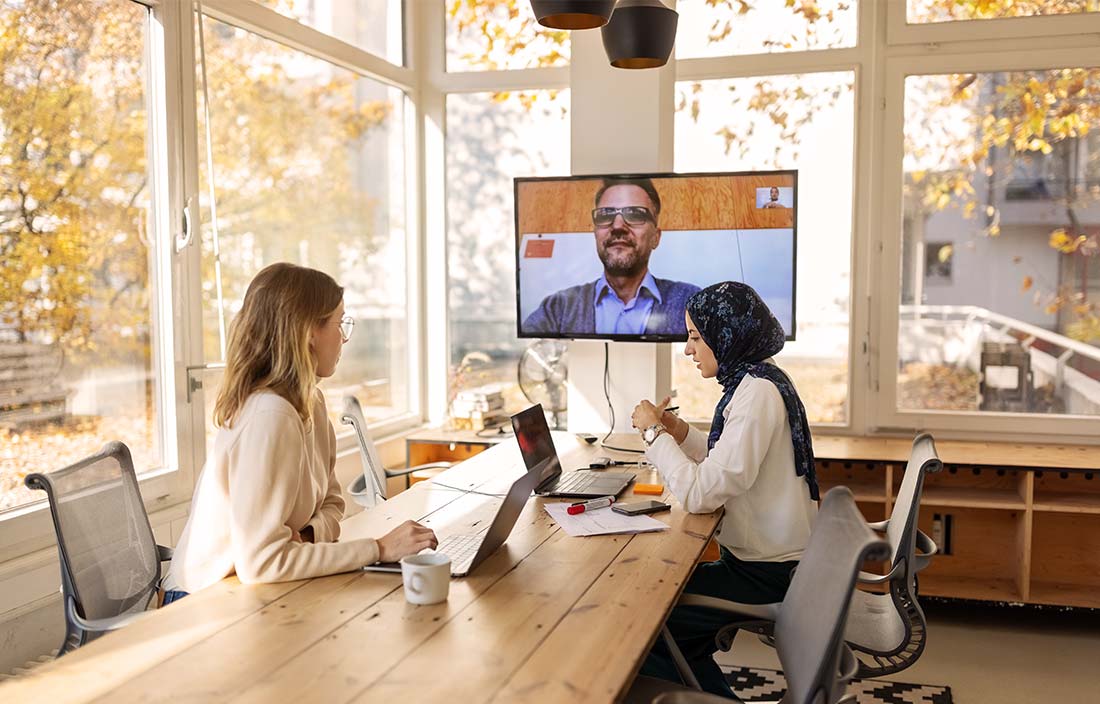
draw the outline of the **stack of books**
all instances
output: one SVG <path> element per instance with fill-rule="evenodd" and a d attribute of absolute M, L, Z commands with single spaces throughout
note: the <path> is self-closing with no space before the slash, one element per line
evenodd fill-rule
<path fill-rule="evenodd" d="M 508 418 L 504 408 L 503 384 L 490 384 L 458 392 L 451 406 L 451 418 L 456 429 L 478 430 L 499 425 L 507 422 Z"/>

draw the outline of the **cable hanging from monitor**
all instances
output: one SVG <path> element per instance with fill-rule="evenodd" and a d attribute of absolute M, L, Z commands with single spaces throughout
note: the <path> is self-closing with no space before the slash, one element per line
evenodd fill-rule
<path fill-rule="evenodd" d="M 745 277 L 743 260 L 741 247 L 740 234 L 739 230 L 735 235 L 737 246 L 738 258 L 740 270 L 741 275 L 740 282 L 747 283 Z"/>
<path fill-rule="evenodd" d="M 630 453 L 640 454 L 644 451 L 631 448 L 625 448 L 607 445 L 606 441 L 613 431 L 615 426 L 615 414 L 610 395 L 609 364 L 609 343 L 605 341 L 605 361 L 604 368 L 603 387 L 608 407 L 610 422 L 610 426 L 608 431 L 600 441 L 600 446 L 605 449 Z"/>
<path fill-rule="evenodd" d="M 610 421 L 608 431 L 601 440 L 601 446 L 604 443 L 613 431 L 615 426 L 615 414 L 610 395 L 609 368 L 609 343 L 605 341 L 605 358 L 603 380 L 603 388 L 608 407 Z"/>

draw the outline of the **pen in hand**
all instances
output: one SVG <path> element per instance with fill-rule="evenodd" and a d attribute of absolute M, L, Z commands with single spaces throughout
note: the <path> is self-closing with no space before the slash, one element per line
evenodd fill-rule
<path fill-rule="evenodd" d="M 567 509 L 568 515 L 576 515 L 589 510 L 593 510 L 609 506 L 614 502 L 614 497 L 610 496 L 607 496 L 587 501 L 579 502 L 571 504 Z"/>

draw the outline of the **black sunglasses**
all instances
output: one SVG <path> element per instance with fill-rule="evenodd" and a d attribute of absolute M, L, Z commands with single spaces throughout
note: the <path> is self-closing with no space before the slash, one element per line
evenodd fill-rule
<path fill-rule="evenodd" d="M 599 207 L 592 210 L 592 218 L 594 225 L 600 227 L 607 227 L 613 223 L 617 215 L 621 214 L 625 223 L 629 225 L 637 226 L 656 221 L 649 208 L 642 206 L 626 206 L 624 207 Z"/>

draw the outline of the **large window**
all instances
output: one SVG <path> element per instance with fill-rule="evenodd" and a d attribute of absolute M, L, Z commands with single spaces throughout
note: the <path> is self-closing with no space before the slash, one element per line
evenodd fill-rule
<path fill-rule="evenodd" d="M 404 65 L 404 0 L 256 0 L 262 4 L 303 24 L 381 57 L 396 65 Z"/>
<path fill-rule="evenodd" d="M 345 348 L 336 375 L 323 383 L 331 415 L 337 419 L 346 393 L 359 396 L 369 421 L 405 414 L 411 409 L 409 390 L 404 122 L 405 95 L 399 90 L 230 25 L 206 17 L 204 24 L 217 229 L 210 223 L 209 172 L 202 163 L 204 347 L 207 361 L 221 361 L 226 328 L 240 307 L 248 282 L 262 267 L 277 261 L 289 261 L 326 271 L 345 287 L 345 309 L 356 320 L 355 333 Z M 200 139 L 204 140 L 205 124 L 200 121 Z"/>
<path fill-rule="evenodd" d="M 796 340 L 788 343 L 777 361 L 794 377 L 812 423 L 843 423 L 847 421 L 849 350 L 853 181 L 854 73 L 838 72 L 677 83 L 676 171 L 731 171 L 777 169 L 798 169 Z M 722 390 L 714 383 L 701 380 L 692 362 L 682 354 L 683 345 L 673 346 L 673 387 L 678 389 L 682 415 L 694 419 L 708 419 Z"/>
<path fill-rule="evenodd" d="M 26 473 L 59 468 L 99 449 L 108 438 L 127 443 L 139 474 L 167 464 L 161 433 L 162 390 L 156 382 L 157 350 L 151 258 L 156 248 L 151 230 L 145 48 L 149 9 L 128 0 L 90 0 L 66 5 L 31 0 L 0 3 L 0 260 L 0 500 L 0 513 L 42 497 L 23 488 Z"/>
<path fill-rule="evenodd" d="M 476 3 L 465 0 L 446 0 L 447 10 L 446 37 L 446 70 L 451 72 L 500 70 L 564 66 L 569 64 L 570 44 L 569 31 L 548 29 L 537 24 L 530 3 L 526 0 L 480 0 Z"/>
<path fill-rule="evenodd" d="M 907 21 L 911 23 L 934 23 L 961 20 L 1015 18 L 1095 12 L 1100 12 L 1100 5 L 1094 0 L 987 0 L 983 1 L 907 0 Z"/>
<path fill-rule="evenodd" d="M 569 172 L 569 95 L 567 91 L 530 91 L 519 94 L 452 94 L 447 97 L 447 200 L 450 337 L 449 398 L 461 390 L 503 381 L 507 388 L 508 408 L 517 410 L 525 405 L 516 383 L 516 366 L 525 343 L 516 338 L 515 271 L 515 232 L 512 178 L 521 176 L 562 175 Z"/>
<path fill-rule="evenodd" d="M 346 288 L 346 309 L 358 322 L 337 376 L 324 384 L 334 411 L 345 394 L 357 393 L 373 422 L 435 416 L 457 391 L 493 382 L 509 384 L 510 408 L 524 403 L 512 383 L 523 345 L 515 337 L 512 178 L 570 172 L 570 141 L 570 90 L 571 34 L 538 27 L 526 0 L 213 0 L 176 2 L 0 0 L 0 510 L 40 537 L 49 527 L 18 508 L 33 497 L 21 488 L 25 472 L 69 463 L 117 437 L 130 445 L 139 471 L 181 468 L 163 477 L 173 502 L 202 459 L 196 380 L 208 404 L 217 386 L 226 330 L 254 273 L 270 262 L 288 260 L 330 271 Z M 868 432 L 877 427 L 1084 436 L 1100 411 L 1100 74 L 1091 56 L 1100 15 L 1094 0 L 907 0 L 898 2 L 681 0 L 673 100 L 634 108 L 675 124 L 676 171 L 799 170 L 797 336 L 778 361 L 794 375 L 813 421 Z M 672 372 L 686 416 L 708 419 L 715 391 L 694 390 L 697 376 L 677 353 Z M 419 320 L 422 305 L 435 317 L 445 304 L 449 326 L 446 354 Z M 198 229 L 192 249 L 180 246 L 185 204 Z M 433 259 L 446 237 L 446 275 L 425 282 L 419 272 L 443 270 Z M 200 26 L 205 44 L 205 87 L 196 60 Z M 420 351 L 445 357 L 422 370 Z M 1002 41 L 1002 35 L 1023 40 L 1025 55 Z M 405 43 L 406 25 L 421 32 Z"/>
<path fill-rule="evenodd" d="M 1100 191 L 1089 184 L 1089 165 L 1095 161 L 1095 141 L 1086 137 L 1100 122 L 1100 69 L 1066 68 L 1048 70 L 920 75 L 905 78 L 904 187 L 898 351 L 897 404 L 901 410 L 919 410 L 1100 415 L 1100 328 L 1095 317 L 1100 299 L 1096 262 L 1100 247 Z"/>
<path fill-rule="evenodd" d="M 679 59 L 830 49 L 856 46 L 858 0 L 818 0 L 814 2 L 751 2 L 740 0 L 679 0 L 676 5 L 679 16 L 675 56 Z"/>

